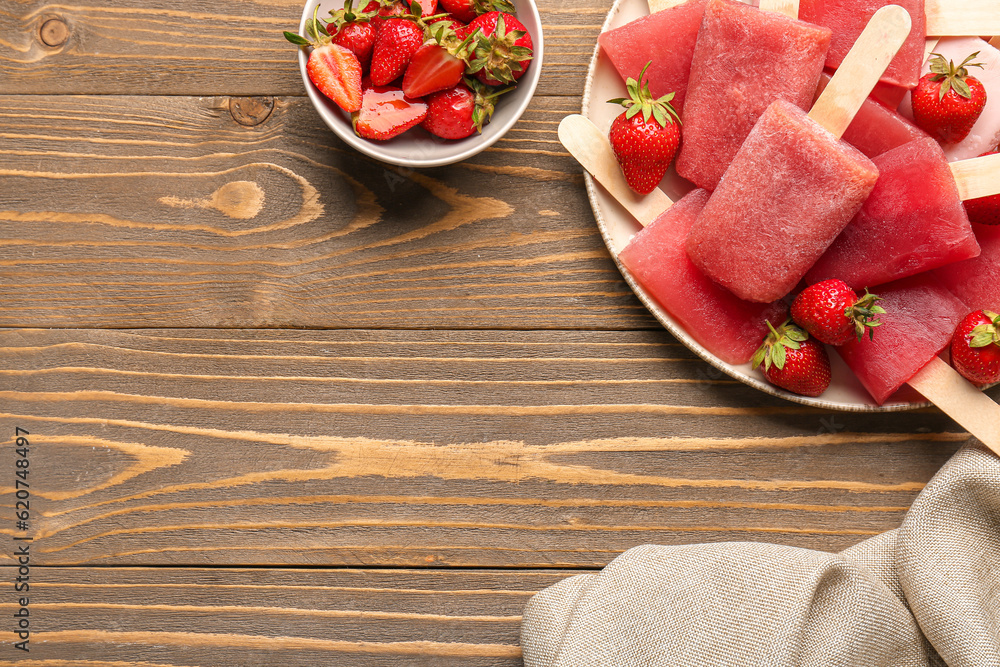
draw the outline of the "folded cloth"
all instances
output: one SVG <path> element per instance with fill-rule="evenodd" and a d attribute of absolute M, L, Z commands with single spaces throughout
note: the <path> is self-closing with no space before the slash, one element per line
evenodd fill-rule
<path fill-rule="evenodd" d="M 740 542 L 670 546 L 643 545 L 624 552 L 598 573 L 570 577 L 532 596 L 525 610 L 520 634 L 525 667 L 636 667 L 718 665 L 969 666 L 1000 665 L 1000 459 L 983 447 L 971 444 L 955 454 L 917 497 L 900 527 L 835 554 L 772 544 Z"/>

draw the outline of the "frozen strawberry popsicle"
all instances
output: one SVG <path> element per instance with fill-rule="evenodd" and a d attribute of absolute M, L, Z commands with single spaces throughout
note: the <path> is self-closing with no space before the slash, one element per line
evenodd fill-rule
<path fill-rule="evenodd" d="M 970 312 L 974 310 L 985 309 L 996 311 L 1000 308 L 1000 226 L 974 225 L 973 226 L 981 251 L 978 257 L 941 267 L 933 272 L 949 290 L 953 294 L 965 303 Z"/>
<path fill-rule="evenodd" d="M 925 27 L 924 0 L 799 0 L 799 18 L 804 21 L 827 27 L 832 30 L 832 38 L 826 62 L 829 67 L 838 68 L 873 14 L 881 7 L 892 4 L 900 6 L 907 10 L 911 18 L 912 28 L 909 36 L 882 76 L 881 81 L 906 88 L 916 87 L 924 57 Z"/>
<path fill-rule="evenodd" d="M 743 299 L 758 302 L 771 302 L 789 293 L 859 210 L 878 179 L 878 170 L 869 158 L 839 139 L 910 30 L 908 13 L 897 5 L 880 8 L 808 114 L 783 99 L 772 103 L 749 134 L 690 232 L 686 245 L 690 258 L 706 274 Z"/>
<path fill-rule="evenodd" d="M 683 107 L 697 34 L 703 17 L 708 0 L 688 0 L 681 4 L 638 19 L 620 27 L 602 33 L 598 39 L 601 48 L 624 80 L 631 78 L 637 79 L 644 67 L 650 62 L 645 78 L 655 99 L 674 91 L 675 97 L 670 101 L 679 114 Z"/>
<path fill-rule="evenodd" d="M 879 171 L 878 181 L 859 212 L 805 276 L 806 282 L 812 284 L 831 278 L 839 278 L 855 289 L 870 287 L 977 256 L 980 251 L 960 196 L 953 173 L 938 142 L 926 136 L 877 156 L 873 160 Z"/>
<path fill-rule="evenodd" d="M 880 316 L 881 323 L 875 336 L 851 341 L 846 345 L 835 348 L 875 400 L 881 405 L 895 392 L 947 346 L 959 321 L 969 312 L 967 306 L 954 296 L 931 273 L 925 273 L 879 287 L 880 304 L 887 312 Z"/>
<path fill-rule="evenodd" d="M 742 364 L 749 361 L 768 331 L 767 320 L 777 327 L 787 317 L 788 307 L 781 301 L 765 304 L 748 302 L 740 299 L 708 278 L 693 265 L 685 250 L 685 240 L 691 226 L 709 198 L 708 191 L 698 189 L 689 193 L 635 235 L 619 255 L 619 260 L 650 295 L 704 348 L 727 363 Z"/>
<path fill-rule="evenodd" d="M 757 302 L 772 302 L 788 294 L 859 210 L 878 178 L 878 171 L 872 161 L 807 117 L 805 112 L 787 101 L 776 101 L 761 117 L 691 230 L 686 246 L 690 257 L 702 271 L 741 298 Z"/>
<path fill-rule="evenodd" d="M 774 12 L 757 10 L 731 0 L 709 0 L 694 51 L 684 111 L 682 115 L 684 137 L 676 165 L 678 173 L 700 187 L 713 190 L 759 117 L 772 101 L 783 99 L 805 110 L 812 102 L 830 42 L 830 31 Z"/>

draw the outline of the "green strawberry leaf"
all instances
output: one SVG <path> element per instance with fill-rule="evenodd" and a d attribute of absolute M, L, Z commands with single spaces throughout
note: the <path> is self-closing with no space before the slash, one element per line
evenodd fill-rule
<path fill-rule="evenodd" d="M 311 44 L 309 40 L 297 34 L 288 31 L 284 31 L 283 36 L 290 42 L 297 45 L 303 46 L 307 46 Z"/>

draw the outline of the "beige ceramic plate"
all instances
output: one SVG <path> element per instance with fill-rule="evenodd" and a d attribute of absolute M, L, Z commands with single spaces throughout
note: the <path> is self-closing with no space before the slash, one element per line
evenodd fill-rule
<path fill-rule="evenodd" d="M 751 369 L 749 364 L 739 365 L 727 364 L 713 355 L 686 334 L 677 322 L 653 300 L 619 262 L 619 269 L 634 292 L 649 310 L 675 337 L 710 364 L 736 379 L 767 393 L 810 406 L 850 411 L 896 411 L 930 406 L 915 390 L 905 386 L 882 406 L 878 406 L 837 354 L 831 351 L 833 378 L 830 388 L 819 398 L 804 397 L 787 392 L 768 383 L 759 372 Z M 607 130 L 620 108 L 604 102 L 609 99 L 625 96 L 626 92 L 620 76 L 599 48 L 595 47 L 594 55 L 591 61 L 584 95 L 582 113 L 603 130 Z M 637 222 L 585 172 L 588 195 L 599 227 L 605 242 L 617 262 L 617 254 L 640 228 Z M 648 13 L 646 0 L 616 0 L 601 30 L 608 30 L 625 24 Z M 671 171 L 660 186 L 675 201 L 689 187 Z"/>

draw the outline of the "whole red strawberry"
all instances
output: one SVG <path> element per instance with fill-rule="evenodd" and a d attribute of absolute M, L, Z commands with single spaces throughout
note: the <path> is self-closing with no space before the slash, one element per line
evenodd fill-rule
<path fill-rule="evenodd" d="M 474 20 L 478 16 L 493 11 L 500 11 L 513 14 L 515 9 L 512 3 L 507 0 L 440 0 L 441 7 L 461 22 L 468 23 Z"/>
<path fill-rule="evenodd" d="M 969 314 L 958 325 L 951 342 L 951 352 L 952 364 L 960 374 L 975 384 L 988 384 L 1000 381 L 1000 314 L 986 310 L 979 310 Z"/>
<path fill-rule="evenodd" d="M 287 40 L 299 46 L 313 46 L 307 61 L 306 70 L 310 80 L 322 94 L 330 99 L 347 112 L 354 112 L 361 108 L 362 94 L 361 80 L 363 73 L 361 64 L 353 52 L 342 46 L 332 43 L 328 32 L 321 22 L 315 18 L 306 21 L 305 32 L 311 39 L 287 31 L 283 33 Z"/>
<path fill-rule="evenodd" d="M 853 338 L 860 340 L 867 331 L 871 338 L 874 334 L 874 328 L 882 324 L 875 318 L 885 310 L 876 304 L 881 298 L 866 291 L 861 299 L 846 283 L 838 279 L 829 279 L 805 288 L 794 300 L 791 307 L 791 318 L 811 335 L 821 342 L 836 346 L 845 344 Z"/>
<path fill-rule="evenodd" d="M 984 67 L 981 63 L 970 62 L 979 55 L 978 51 L 969 56 L 958 66 L 938 54 L 933 54 L 930 63 L 931 72 L 921 77 L 911 95 L 912 108 L 916 124 L 922 129 L 942 143 L 951 143 L 960 141 L 966 137 L 981 114 L 986 102 L 986 92 L 981 82 L 969 75 L 968 67 Z"/>
<path fill-rule="evenodd" d="M 822 344 L 810 337 L 808 333 L 788 321 L 776 329 L 768 322 L 770 332 L 752 359 L 752 368 L 763 366 L 762 373 L 771 383 L 797 394 L 813 397 L 819 396 L 827 389 L 831 380 L 831 371 L 829 358 Z"/>
<path fill-rule="evenodd" d="M 376 27 L 372 20 L 375 16 L 375 12 L 360 12 L 353 10 L 353 0 L 347 0 L 343 9 L 331 11 L 331 17 L 328 22 L 326 28 L 332 39 L 333 43 L 341 45 L 354 53 L 365 70 L 369 67 L 376 34 Z"/>
<path fill-rule="evenodd" d="M 488 122 L 493 113 L 495 100 L 500 95 L 507 92 L 512 88 L 497 91 L 484 85 L 474 79 L 467 79 L 450 89 L 431 94 L 426 100 L 428 107 L 428 114 L 421 126 L 436 136 L 446 139 L 455 140 L 465 138 L 482 129 L 483 125 Z"/>
<path fill-rule="evenodd" d="M 680 140 L 680 120 L 670 102 L 674 92 L 655 100 L 649 90 L 648 81 L 641 83 L 649 64 L 640 73 L 639 82 L 631 78 L 626 81 L 629 98 L 611 99 L 609 103 L 622 105 L 627 109 L 614 119 L 609 132 L 609 140 L 627 183 L 636 192 L 644 195 L 649 193 L 657 186 L 664 176 L 677 151 Z"/>
<path fill-rule="evenodd" d="M 1000 194 L 968 200 L 963 202 L 968 216 L 971 222 L 986 225 L 1000 225 Z M 1000 153 L 1000 150 L 993 150 L 978 157 Z"/>
<path fill-rule="evenodd" d="M 377 32 L 374 44 L 370 76 L 373 85 L 379 86 L 389 84 L 404 73 L 412 56 L 422 45 L 425 37 L 424 30 L 416 21 L 406 18 L 390 18 L 385 20 Z"/>
<path fill-rule="evenodd" d="M 513 14 L 497 11 L 491 11 L 476 18 L 468 24 L 468 30 L 477 41 L 469 62 L 468 74 L 474 74 L 484 84 L 495 86 L 513 83 L 526 72 L 532 58 L 533 42 L 527 28 Z"/>

